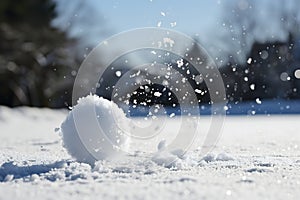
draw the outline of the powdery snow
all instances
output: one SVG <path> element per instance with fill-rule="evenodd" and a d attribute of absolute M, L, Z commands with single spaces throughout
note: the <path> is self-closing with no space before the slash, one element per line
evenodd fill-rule
<path fill-rule="evenodd" d="M 155 144 L 159 149 L 153 155 L 143 151 L 137 151 L 126 156 L 127 158 L 119 161 L 109 160 L 97 161 L 93 166 L 75 161 L 63 147 L 62 139 L 57 130 L 68 114 L 69 111 L 31 108 L 23 108 L 11 109 L 4 107 L 0 107 L 0 137 L 1 141 L 0 150 L 0 199 L 59 199 L 190 199 L 299 199 L 300 173 L 300 137 L 298 133 L 300 129 L 300 116 L 249 116 L 227 117 L 222 136 L 214 150 L 204 157 L 199 154 L 198 150 L 193 150 L 182 156 L 180 152 L 166 152 L 164 147 L 168 144 L 168 140 Z M 204 127 L 209 127 L 210 118 L 206 117 L 201 117 L 200 124 Z M 163 165 L 168 159 L 175 157 L 179 158 L 170 166 Z M 170 122 L 175 126 L 178 122 L 175 116 Z M 173 134 L 171 129 L 168 134 Z"/>

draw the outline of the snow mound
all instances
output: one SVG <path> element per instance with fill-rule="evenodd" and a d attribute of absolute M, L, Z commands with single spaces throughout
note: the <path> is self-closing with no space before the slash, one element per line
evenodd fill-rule
<path fill-rule="evenodd" d="M 158 145 L 157 149 L 159 150 L 153 155 L 151 160 L 158 165 L 168 168 L 180 170 L 181 169 L 198 166 L 202 166 L 206 164 L 211 162 L 222 161 L 234 161 L 235 159 L 234 157 L 224 152 L 222 152 L 218 154 L 209 153 L 203 157 L 196 152 L 198 151 L 193 151 L 185 152 L 181 149 L 173 150 L 171 151 L 167 150 L 166 145 L 166 141 L 162 140 Z"/>
<path fill-rule="evenodd" d="M 183 169 L 189 167 L 196 166 L 198 162 L 197 158 L 193 156 L 192 152 L 184 152 L 184 150 L 180 149 L 178 149 L 170 151 L 165 147 L 167 147 L 166 140 L 161 140 L 163 141 L 160 141 L 157 147 L 158 151 L 153 155 L 151 160 L 158 165 L 168 168 L 175 169 Z"/>
<path fill-rule="evenodd" d="M 67 163 L 64 161 L 58 161 L 54 163 L 48 164 L 40 164 L 32 165 L 20 166 L 13 162 L 14 161 L 8 161 L 10 162 L 3 163 L 0 167 L 0 182 L 9 182 L 15 179 L 23 178 L 25 179 L 29 179 L 26 181 L 34 181 L 38 179 L 40 174 L 47 173 L 53 170 L 54 169 L 58 169 L 63 168 L 67 166 Z"/>
<path fill-rule="evenodd" d="M 206 162 L 223 161 L 232 161 L 236 159 L 232 156 L 224 152 L 222 152 L 218 154 L 209 153 L 202 158 L 202 160 L 204 160 Z"/>
<path fill-rule="evenodd" d="M 94 165 L 94 161 L 114 158 L 122 154 L 122 152 L 126 152 L 129 146 L 129 137 L 125 130 L 127 130 L 128 120 L 126 117 L 124 112 L 114 103 L 99 96 L 91 94 L 78 100 L 78 104 L 70 111 L 67 117 L 61 125 L 61 129 L 60 130 L 62 135 L 64 147 L 66 148 L 70 155 L 74 157 L 79 162 L 83 162 Z"/>

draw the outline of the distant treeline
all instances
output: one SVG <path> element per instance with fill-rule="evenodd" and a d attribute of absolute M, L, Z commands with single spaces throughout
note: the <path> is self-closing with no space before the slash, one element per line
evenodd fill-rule
<path fill-rule="evenodd" d="M 56 14 L 55 9 L 56 5 L 53 1 L 49 0 L 38 1 L 34 0 L 1 0 L 0 7 L 0 100 L 0 104 L 10 106 L 18 106 L 23 105 L 32 106 L 63 107 L 71 100 L 71 91 L 74 77 L 76 74 L 76 69 L 79 64 L 78 60 L 71 50 L 76 41 L 69 39 L 65 33 L 51 26 L 51 21 L 55 18 Z"/>
<path fill-rule="evenodd" d="M 247 56 L 247 60 L 242 64 L 236 64 L 232 61 L 230 61 L 225 65 L 220 68 L 221 73 L 226 87 L 227 96 L 230 101 L 246 101 L 255 100 L 256 98 L 265 99 L 300 99 L 300 39 L 290 34 L 287 40 L 283 42 L 282 41 L 268 42 L 260 43 L 262 42 L 255 42 L 252 46 L 251 50 Z"/>

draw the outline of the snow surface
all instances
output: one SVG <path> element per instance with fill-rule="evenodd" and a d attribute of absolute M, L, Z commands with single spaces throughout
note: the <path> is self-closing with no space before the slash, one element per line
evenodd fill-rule
<path fill-rule="evenodd" d="M 0 199 L 115 199 L 300 199 L 300 134 L 300 116 L 243 116 L 227 117 L 222 136 L 214 150 L 204 157 L 199 155 L 198 150 L 193 150 L 178 159 L 170 166 L 163 165 L 167 158 L 178 157 L 178 152 L 164 152 L 165 142 L 154 144 L 160 149 L 155 156 L 141 150 L 131 154 L 121 161 L 99 161 L 93 166 L 75 161 L 64 148 L 58 129 L 67 116 L 69 111 L 32 108 L 25 107 L 14 109 L 0 106 Z M 204 127 L 209 127 L 210 118 L 206 117 L 201 117 L 200 122 Z M 178 122 L 175 116 L 169 122 L 175 127 Z M 171 135 L 173 130 L 163 129 Z"/>

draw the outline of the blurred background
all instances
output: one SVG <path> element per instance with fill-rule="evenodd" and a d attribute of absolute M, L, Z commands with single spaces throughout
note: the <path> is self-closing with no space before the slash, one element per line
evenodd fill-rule
<path fill-rule="evenodd" d="M 20 106 L 26 106 L 60 108 L 66 108 L 71 105 L 73 83 L 80 65 L 86 56 L 98 43 L 115 34 L 131 29 L 145 27 L 158 27 L 167 28 L 182 32 L 197 40 L 208 52 L 218 66 L 225 84 L 228 101 L 228 114 L 245 114 L 300 113 L 300 0 L 281 0 L 277 1 L 267 0 L 240 0 L 224 1 L 226 0 L 180 1 L 176 2 L 152 0 L 133 1 L 61 0 L 0 0 L 0 104 L 11 107 Z M 111 72 L 112 81 L 120 75 Z M 204 95 L 198 97 L 203 103 L 207 102 Z M 161 99 L 159 103 L 169 105 L 169 101 Z"/>

